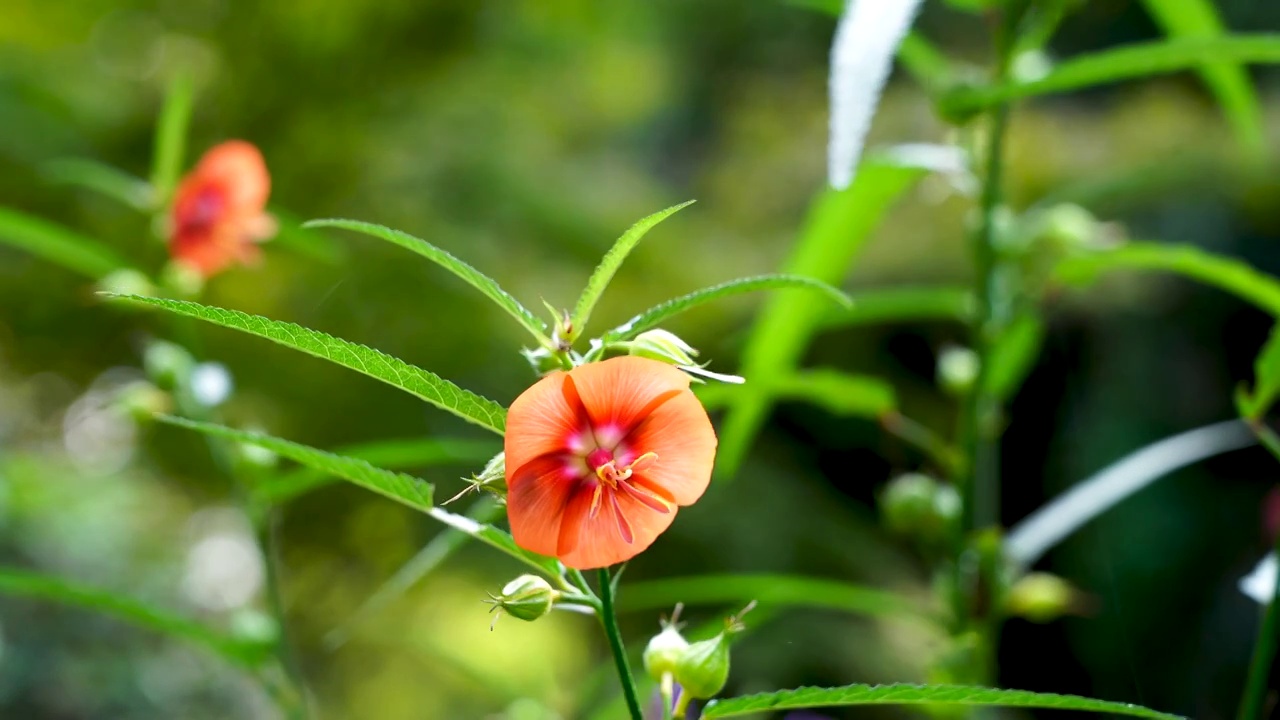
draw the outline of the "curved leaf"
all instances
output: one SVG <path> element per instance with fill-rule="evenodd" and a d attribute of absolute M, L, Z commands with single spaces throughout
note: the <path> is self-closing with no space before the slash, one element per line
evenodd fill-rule
<path fill-rule="evenodd" d="M 628 584 L 619 596 L 619 609 L 630 611 L 669 608 L 680 602 L 689 605 L 728 605 L 756 600 L 764 607 L 781 605 L 838 610 L 873 616 L 907 616 L 919 619 L 929 616 L 929 610 L 914 599 L 890 592 L 833 580 L 787 575 L 765 574 L 721 574 L 662 579 Z"/>
<path fill-rule="evenodd" d="M 150 178 L 155 197 L 162 203 L 168 203 L 173 193 L 182 171 L 188 129 L 192 114 L 195 94 L 191 77 L 184 72 L 179 72 L 170 81 L 160 113 L 153 144 L 153 161 Z"/>
<path fill-rule="evenodd" d="M 70 158 L 48 162 L 43 168 L 44 175 L 52 182 L 87 188 L 139 210 L 150 211 L 154 205 L 154 193 L 149 183 L 107 164 L 87 159 Z"/>
<path fill-rule="evenodd" d="M 696 202 L 691 200 L 645 217 L 633 225 L 619 238 L 605 255 L 590 277 L 575 306 L 571 321 L 572 332 L 577 335 L 582 333 L 596 304 L 616 272 L 629 254 L 649 230 L 676 212 Z"/>
<path fill-rule="evenodd" d="M 701 716 L 707 720 L 745 715 L 771 710 L 864 705 L 938 704 L 967 706 L 1012 707 L 1098 712 L 1160 720 L 1179 720 L 1179 716 L 1163 713 L 1132 704 L 1105 701 L 1075 696 L 967 686 L 898 684 L 872 686 L 855 684 L 836 688 L 809 687 L 714 701 L 707 705 Z"/>
<path fill-rule="evenodd" d="M 897 407 L 896 396 L 892 386 L 886 381 L 872 376 L 856 375 L 832 369 L 816 369 L 797 372 L 767 385 L 775 398 L 806 401 L 839 416 L 878 418 Z"/>
<path fill-rule="evenodd" d="M 1163 271 L 1176 273 L 1234 294 L 1274 316 L 1280 317 L 1280 281 L 1255 269 L 1243 261 L 1210 253 L 1190 245 L 1169 245 L 1146 242 L 1134 242 L 1113 250 L 1072 257 L 1061 261 L 1055 269 L 1055 276 L 1062 281 L 1075 284 L 1087 284 L 1095 281 L 1103 273 L 1121 269 Z"/>
<path fill-rule="evenodd" d="M 269 647 L 259 643 L 239 640 L 219 633 L 197 622 L 150 606 L 133 599 L 100 589 L 30 571 L 13 568 L 0 568 L 0 594 L 46 600 L 105 614 L 147 629 L 178 638 L 205 647 L 233 664 L 249 669 L 259 666 L 270 654 Z"/>
<path fill-rule="evenodd" d="M 989 350 L 989 371 L 984 375 L 986 391 L 990 397 L 1002 401 L 1009 399 L 1016 393 L 1034 366 L 1044 342 L 1046 330 L 1043 320 L 1033 315 L 1021 315 L 1014 319 L 1010 325 L 1004 329 Z"/>
<path fill-rule="evenodd" d="M 338 364 L 401 389 L 460 417 L 499 434 L 504 432 L 506 410 L 498 403 L 463 389 L 428 371 L 376 350 L 291 323 L 274 320 L 237 311 L 186 301 L 107 293 L 105 296 L 156 307 L 174 313 L 245 332 Z"/>
<path fill-rule="evenodd" d="M 945 113 L 965 117 L 1016 99 L 1075 90 L 1132 79 L 1186 70 L 1213 63 L 1280 63 L 1280 34 L 1238 34 L 1233 36 L 1212 38 L 1187 38 L 1129 45 L 1093 53 L 1063 62 L 1047 74 L 1035 80 L 980 87 L 965 87 L 953 91 L 943 99 L 942 106 Z"/>
<path fill-rule="evenodd" d="M 975 304 L 972 291 L 968 288 L 939 286 L 935 287 L 906 287 L 877 289 L 853 294 L 851 306 L 830 313 L 820 321 L 820 328 L 856 326 L 875 323 L 910 322 L 940 320 L 954 320 L 958 322 L 968 322 L 974 314 Z"/>
<path fill-rule="evenodd" d="M 126 267 L 127 263 L 106 245 L 77 233 L 60 225 L 10 209 L 0 208 L 0 244 L 8 244 L 92 279 L 98 279 L 118 269 Z"/>
<path fill-rule="evenodd" d="M 302 228 L 333 227 L 357 232 L 382 239 L 409 250 L 445 268 L 478 290 L 501 307 L 539 340 L 545 340 L 546 325 L 512 296 L 500 287 L 497 282 L 472 266 L 433 244 L 404 232 L 368 222 L 340 219 L 318 219 L 303 223 Z"/>
<path fill-rule="evenodd" d="M 428 466 L 440 464 L 471 462 L 482 463 L 501 451 L 501 445 L 495 442 L 456 438 L 409 438 L 409 439 L 377 441 L 339 448 L 335 452 L 340 455 L 365 461 L 378 466 L 391 469 Z M 270 479 L 255 486 L 252 492 L 255 502 L 263 506 L 279 505 L 307 492 L 330 483 L 336 476 L 310 467 L 304 467 Z"/>
<path fill-rule="evenodd" d="M 606 343 L 628 339 L 655 327 L 676 315 L 704 303 L 730 296 L 763 290 L 796 288 L 816 290 L 826 295 L 841 306 L 851 307 L 850 297 L 838 289 L 824 282 L 799 275 L 770 274 L 736 279 L 701 289 L 654 306 L 637 315 L 627 322 L 605 334 L 603 339 Z"/>

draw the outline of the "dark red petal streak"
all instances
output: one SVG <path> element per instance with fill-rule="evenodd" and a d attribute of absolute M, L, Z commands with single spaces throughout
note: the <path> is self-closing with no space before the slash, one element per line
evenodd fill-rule
<path fill-rule="evenodd" d="M 564 461 L 558 457 L 547 456 L 528 463 L 508 478 L 508 516 L 513 538 L 520 547 L 548 556 L 558 556 L 562 522 L 571 499 L 582 493 L 576 491 L 580 482 L 566 468 Z"/>
<path fill-rule="evenodd" d="M 578 395 L 567 381 L 568 373 L 556 372 L 544 377 L 523 393 L 513 402 L 508 412 L 504 443 L 505 461 L 510 474 L 536 458 L 549 454 L 569 452 L 569 440 L 575 435 L 586 431 L 579 419 L 580 410 L 572 406 Z"/>
<path fill-rule="evenodd" d="M 698 399 L 690 392 L 680 394 L 657 407 L 628 437 L 626 442 L 641 452 L 655 452 L 658 460 L 636 472 L 632 479 L 645 486 L 662 488 L 679 505 L 689 505 L 699 499 L 708 486 L 714 463 L 717 440 L 713 428 L 705 410 Z"/>

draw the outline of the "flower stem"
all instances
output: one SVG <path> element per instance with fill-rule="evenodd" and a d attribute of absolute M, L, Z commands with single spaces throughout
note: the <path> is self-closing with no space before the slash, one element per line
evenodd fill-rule
<path fill-rule="evenodd" d="M 1278 575 L 1276 586 L 1272 589 L 1271 600 L 1266 607 L 1250 664 L 1245 687 L 1237 716 L 1238 720 L 1263 720 L 1272 664 L 1280 637 L 1280 575 Z M 1268 427 L 1260 422 L 1250 423 L 1260 441 L 1280 461 L 1280 438 Z M 1280 553 L 1280 534 L 1275 545 L 1275 552 Z"/>
<path fill-rule="evenodd" d="M 629 664 L 618 626 L 614 604 L 614 593 L 608 568 L 602 568 L 598 571 L 600 607 L 600 618 L 610 645 L 624 695 L 632 720 L 643 720 L 643 714 L 640 707 L 634 679 Z"/>

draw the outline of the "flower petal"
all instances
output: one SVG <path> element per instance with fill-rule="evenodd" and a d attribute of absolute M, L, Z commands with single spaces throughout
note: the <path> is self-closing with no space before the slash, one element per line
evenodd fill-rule
<path fill-rule="evenodd" d="M 690 383 L 689 377 L 671 365 L 651 359 L 634 356 L 623 356 L 596 363 L 590 363 L 574 369 L 570 374 L 589 416 L 598 433 L 616 432 L 624 435 L 634 428 L 655 409 L 681 391 L 688 391 Z M 601 441 L 608 444 L 608 440 L 601 436 Z"/>
<path fill-rule="evenodd" d="M 270 177 L 261 153 L 253 144 L 240 140 L 232 140 L 221 143 L 207 151 L 196 166 L 192 175 L 202 183 L 216 185 L 224 189 L 227 205 L 227 212 L 231 215 L 246 219 L 260 215 L 264 209 L 270 192 Z"/>
<path fill-rule="evenodd" d="M 717 439 L 709 418 L 703 406 L 692 392 L 686 391 L 672 398 L 655 409 L 624 441 L 638 452 L 654 452 L 658 460 L 636 471 L 631 480 L 642 487 L 664 490 L 658 494 L 669 496 L 678 504 L 683 506 L 692 504 L 703 494 L 709 483 L 714 462 Z"/>
<path fill-rule="evenodd" d="M 508 410 L 504 445 L 508 482 L 510 486 L 514 474 L 531 461 L 545 455 L 570 452 L 573 438 L 586 431 L 586 423 L 578 396 L 572 384 L 566 382 L 568 375 L 563 372 L 555 372 L 544 377 L 516 398 Z"/>
<path fill-rule="evenodd" d="M 579 491 L 582 484 L 576 474 L 562 459 L 552 456 L 544 456 L 526 464 L 508 477 L 507 509 L 512 536 L 517 545 L 527 550 L 549 556 L 558 556 L 562 522 L 571 500 L 586 493 Z"/>
<path fill-rule="evenodd" d="M 605 567 L 626 561 L 647 549 L 661 533 L 670 526 L 676 515 L 675 509 L 666 513 L 657 512 L 629 495 L 606 489 L 604 493 L 613 496 L 605 498 L 594 517 L 590 517 L 591 492 L 578 492 L 571 500 L 565 512 L 558 551 L 561 560 L 566 566 L 578 569 L 589 569 Z M 630 533 L 630 542 L 623 536 Z"/>

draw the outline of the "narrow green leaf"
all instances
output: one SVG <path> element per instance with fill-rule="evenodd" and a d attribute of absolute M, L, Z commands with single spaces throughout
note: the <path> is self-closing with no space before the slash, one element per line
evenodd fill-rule
<path fill-rule="evenodd" d="M 145 181 L 110 165 L 87 159 L 70 158 L 48 162 L 43 168 L 44 174 L 51 182 L 81 187 L 97 192 L 138 210 L 149 211 L 154 209 L 155 198 L 151 186 Z"/>
<path fill-rule="evenodd" d="M 1214 254 L 1190 245 L 1174 245 L 1145 242 L 1133 242 L 1113 250 L 1071 257 L 1061 261 L 1055 269 L 1056 279 L 1070 284 L 1085 285 L 1094 282 L 1105 273 L 1118 270 L 1132 270 L 1172 272 L 1233 294 L 1276 317 L 1280 317 L 1280 281 L 1255 269 L 1243 261 Z"/>
<path fill-rule="evenodd" d="M 509 555 L 551 578 L 556 578 L 563 574 L 564 568 L 557 560 L 527 551 L 516 545 L 510 534 L 491 525 L 483 524 L 465 516 L 452 513 L 437 507 L 430 510 L 431 517 L 484 543 Z"/>
<path fill-rule="evenodd" d="M 303 228 L 333 227 L 357 232 L 382 239 L 409 250 L 445 268 L 478 290 L 501 307 L 539 340 L 545 339 L 546 325 L 512 296 L 500 287 L 496 281 L 449 253 L 426 241 L 403 232 L 367 222 L 339 219 L 320 219 L 303 223 Z"/>
<path fill-rule="evenodd" d="M 637 315 L 627 322 L 605 334 L 603 338 L 605 343 L 626 340 L 659 325 L 674 316 L 699 305 L 725 297 L 763 290 L 794 288 L 816 290 L 824 294 L 837 304 L 847 307 L 851 305 L 849 296 L 829 284 L 800 275 L 771 274 L 737 279 L 698 290 L 654 306 Z"/>
<path fill-rule="evenodd" d="M 872 418 L 878 418 L 897 407 L 896 397 L 892 386 L 880 378 L 850 374 L 831 369 L 817 369 L 796 372 L 766 385 L 776 400 L 801 400 L 818 406 L 836 415 Z"/>
<path fill-rule="evenodd" d="M 324 233 L 304 228 L 304 223 L 298 216 L 277 206 L 270 206 L 268 211 L 277 221 L 277 234 L 271 241 L 272 246 L 279 246 L 297 254 L 331 265 L 341 264 L 345 256 L 344 247 L 334 238 Z"/>
<path fill-rule="evenodd" d="M 104 294 L 109 297 L 152 306 L 177 314 L 255 335 L 351 369 L 401 389 L 462 418 L 500 434 L 504 433 L 505 409 L 498 403 L 463 389 L 428 371 L 376 350 L 294 324 L 232 310 L 186 301 L 127 295 Z"/>
<path fill-rule="evenodd" d="M 54 223 L 10 209 L 0 208 L 0 244 L 7 244 L 90 278 L 98 279 L 115 270 L 126 267 L 127 263 L 108 246 Z"/>
<path fill-rule="evenodd" d="M 270 654 L 270 648 L 260 643 L 239 640 L 219 633 L 195 621 L 164 611 L 130 598 L 100 589 L 30 571 L 10 567 L 0 569 L 0 594 L 46 600 L 108 615 L 146 629 L 187 641 L 210 650 L 232 664 L 248 669 L 258 667 Z"/>
<path fill-rule="evenodd" d="M 1034 365 L 1044 341 L 1046 330 L 1043 320 L 1031 315 L 1021 315 L 1003 331 L 991 348 L 989 354 L 989 369 L 986 375 L 987 394 L 999 401 L 1007 400 L 1015 394 Z"/>
<path fill-rule="evenodd" d="M 409 438 L 409 439 L 377 441 L 339 448 L 335 452 L 340 455 L 365 461 L 383 468 L 400 469 L 459 463 L 483 463 L 502 450 L 499 442 L 454 438 Z M 270 479 L 254 487 L 252 492 L 255 502 L 264 507 L 283 504 L 314 489 L 327 485 L 335 479 L 334 475 L 308 467 L 303 467 Z"/>
<path fill-rule="evenodd" d="M 1249 153 L 1257 155 L 1265 152 L 1266 148 L 1262 110 L 1247 71 L 1240 65 L 1228 62 L 1209 62 L 1200 66 L 1199 71 L 1205 83 L 1215 96 L 1243 149 Z M 1147 11 L 1170 38 L 1211 38 L 1228 36 L 1212 0 L 1143 0 Z"/>
<path fill-rule="evenodd" d="M 972 291 L 963 287 L 927 286 L 876 289 L 854 294 L 850 307 L 830 312 L 821 319 L 819 326 L 823 329 L 881 323 L 913 322 L 943 320 L 952 320 L 963 323 L 971 319 L 976 308 Z"/>
<path fill-rule="evenodd" d="M 883 685 L 867 685 L 856 684 L 833 688 L 808 687 L 714 701 L 704 709 L 702 717 L 708 720 L 746 715 L 771 710 L 870 705 L 949 705 L 995 707 L 1013 707 L 1097 712 L 1161 720 L 1179 720 L 1179 716 L 1163 713 L 1132 704 L 1105 701 L 1075 696 L 1012 690 L 1004 690 L 971 686 L 899 684 Z"/>
<path fill-rule="evenodd" d="M 824 190 L 815 201 L 800 238 L 785 266 L 785 271 L 838 285 L 866 240 L 892 203 L 927 172 L 919 168 L 902 166 L 882 158 L 865 161 L 850 187 L 842 191 Z M 772 298 L 759 315 L 745 347 L 739 373 L 749 379 L 742 392 L 736 394 L 721 431 L 717 470 L 726 478 L 735 475 L 773 403 L 764 384 L 754 388 L 754 380 L 791 376 L 826 309 L 823 302 L 809 294 L 790 293 Z"/>
<path fill-rule="evenodd" d="M 159 205 L 167 204 L 171 198 L 182 170 L 186 143 L 194 102 L 194 86 L 190 77 L 185 73 L 178 73 L 171 79 L 159 117 L 153 145 L 153 160 L 150 181 Z"/>
<path fill-rule="evenodd" d="M 763 574 L 716 574 L 628 583 L 619 597 L 619 608 L 626 611 L 649 610 L 672 607 L 677 603 L 688 605 L 722 605 L 743 604 L 754 599 L 764 607 L 783 606 L 836 610 L 871 616 L 907 616 L 917 618 L 932 618 L 932 612 L 916 600 L 891 592 L 833 580 L 787 575 Z"/>
<path fill-rule="evenodd" d="M 1247 419 L 1256 420 L 1264 417 L 1280 395 L 1280 322 L 1274 327 L 1255 360 L 1254 367 L 1255 382 L 1252 394 L 1242 393 L 1238 403 L 1240 411 Z"/>
<path fill-rule="evenodd" d="M 676 212 L 695 202 L 691 200 L 647 216 L 634 224 L 619 238 L 605 255 L 590 277 L 575 306 L 572 316 L 572 332 L 578 335 L 582 333 L 596 304 L 618 269 L 629 254 L 649 230 Z"/>
<path fill-rule="evenodd" d="M 942 100 L 943 110 L 950 116 L 967 117 L 1012 100 L 1070 91 L 1139 78 L 1193 69 L 1207 63 L 1271 64 L 1280 62 L 1280 34 L 1238 34 L 1233 36 L 1213 38 L 1186 38 L 1128 45 L 1090 54 L 1063 62 L 1047 74 L 1032 81 L 1016 81 L 997 85 L 956 88 Z"/>

